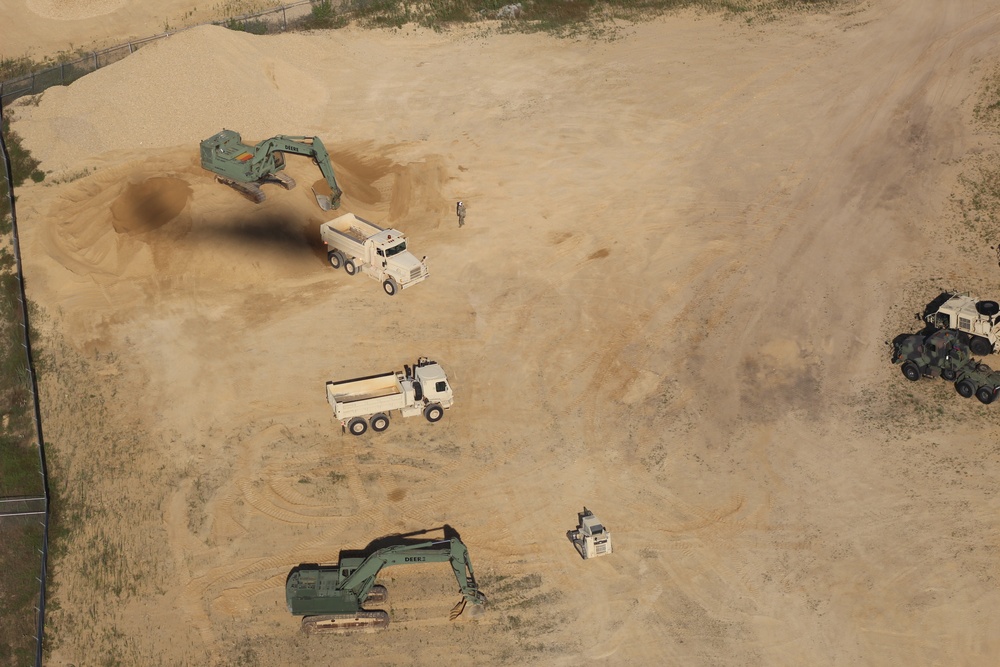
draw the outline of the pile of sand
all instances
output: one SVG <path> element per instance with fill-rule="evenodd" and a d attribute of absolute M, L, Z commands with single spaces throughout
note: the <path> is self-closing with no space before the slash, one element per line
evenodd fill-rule
<path fill-rule="evenodd" d="M 18 107 L 19 129 L 32 153 L 42 161 L 42 168 L 57 173 L 113 151 L 154 149 L 182 145 L 193 145 L 226 127 L 237 130 L 250 141 L 282 133 L 312 133 L 318 130 L 317 117 L 333 94 L 330 83 L 308 65 L 318 57 L 320 47 L 299 34 L 259 38 L 243 33 L 211 26 L 195 28 L 145 46 L 134 55 L 84 77 L 69 86 L 47 89 L 37 107 Z"/>

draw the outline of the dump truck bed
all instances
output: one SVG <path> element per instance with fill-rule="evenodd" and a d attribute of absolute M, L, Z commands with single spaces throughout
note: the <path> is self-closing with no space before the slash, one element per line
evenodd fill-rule
<path fill-rule="evenodd" d="M 395 371 L 377 375 L 336 382 L 327 382 L 327 398 L 337 418 L 343 419 L 393 410 L 403 407 L 405 399 L 401 383 Z"/>
<path fill-rule="evenodd" d="M 347 213 L 331 220 L 323 224 L 330 229 L 340 233 L 360 242 L 385 230 L 385 229 L 369 221 L 358 217 L 351 213 Z"/>

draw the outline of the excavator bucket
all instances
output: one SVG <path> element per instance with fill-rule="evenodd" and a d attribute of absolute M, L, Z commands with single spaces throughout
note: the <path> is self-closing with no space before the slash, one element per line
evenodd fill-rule
<path fill-rule="evenodd" d="M 453 621 L 460 616 L 463 612 L 467 603 L 467 599 L 463 597 L 452 609 L 449 616 L 449 620 Z"/>
<path fill-rule="evenodd" d="M 323 211 L 330 211 L 333 207 L 332 197 L 328 195 L 324 195 L 317 192 L 314 187 L 312 190 L 318 204 Z"/>

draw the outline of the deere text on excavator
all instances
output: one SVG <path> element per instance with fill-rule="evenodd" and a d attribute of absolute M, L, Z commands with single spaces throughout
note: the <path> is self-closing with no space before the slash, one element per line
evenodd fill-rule
<path fill-rule="evenodd" d="M 388 590 L 383 586 L 375 584 L 376 577 L 384 567 L 403 564 L 417 564 L 449 562 L 454 572 L 463 598 L 451 609 L 450 619 L 454 620 L 462 613 L 467 603 L 484 606 L 487 598 L 478 589 L 466 546 L 457 537 L 444 540 L 402 544 L 384 547 L 363 558 L 341 556 L 338 565 L 301 564 L 291 571 L 286 581 L 286 599 L 289 611 L 294 615 L 303 616 L 302 627 L 308 633 L 339 634 L 370 632 L 386 628 L 389 623 L 389 614 L 382 610 L 370 610 L 363 608 L 364 604 L 385 602 L 388 598 Z"/>
<path fill-rule="evenodd" d="M 260 186 L 266 183 L 275 183 L 289 190 L 295 186 L 295 180 L 281 171 L 285 168 L 285 153 L 311 157 L 320 170 L 330 190 L 330 195 L 313 192 L 318 204 L 324 211 L 339 208 L 342 192 L 338 186 L 328 153 L 319 137 L 278 135 L 252 146 L 244 144 L 239 133 L 226 129 L 201 142 L 201 165 L 207 170 L 216 174 L 216 180 L 231 187 L 256 203 L 265 201 L 265 195 Z"/>

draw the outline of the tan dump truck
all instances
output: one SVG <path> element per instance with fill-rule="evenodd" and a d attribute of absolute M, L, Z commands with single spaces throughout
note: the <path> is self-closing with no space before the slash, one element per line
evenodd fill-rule
<path fill-rule="evenodd" d="M 404 370 L 341 381 L 332 381 L 326 383 L 327 399 L 333 410 L 334 415 L 349 432 L 357 436 L 364 434 L 370 425 L 374 432 L 384 432 L 389 426 L 391 412 L 396 411 L 405 418 L 422 414 L 428 422 L 438 422 L 443 416 L 445 410 L 453 406 L 453 393 L 443 368 L 435 362 L 422 356 L 412 368 L 404 365 Z"/>
<path fill-rule="evenodd" d="M 429 274 L 425 259 L 418 259 L 408 250 L 405 235 L 398 230 L 383 228 L 349 212 L 321 225 L 321 238 L 328 248 L 327 256 L 332 267 L 336 269 L 343 268 L 349 276 L 362 272 L 381 282 L 385 293 L 391 296 L 426 279 Z"/>

